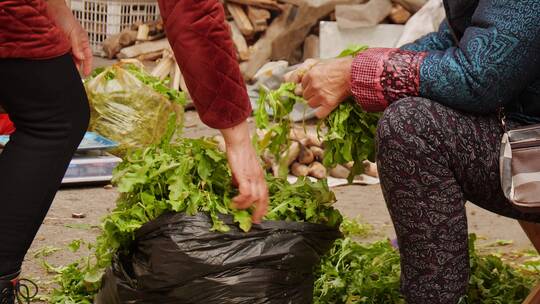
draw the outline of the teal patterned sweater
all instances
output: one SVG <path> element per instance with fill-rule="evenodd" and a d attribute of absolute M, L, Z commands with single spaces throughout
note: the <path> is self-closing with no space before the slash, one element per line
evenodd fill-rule
<path fill-rule="evenodd" d="M 398 99 L 410 96 L 418 96 L 428 98 L 450 107 L 467 112 L 482 114 L 496 113 L 503 106 L 511 118 L 529 123 L 540 122 L 540 0 L 478 0 L 474 1 L 460 0 L 444 0 L 447 18 L 441 25 L 438 32 L 431 33 L 413 43 L 404 46 L 400 49 L 371 49 L 357 56 L 353 65 L 351 82 L 353 93 L 362 107 L 369 111 L 379 111 Z"/>

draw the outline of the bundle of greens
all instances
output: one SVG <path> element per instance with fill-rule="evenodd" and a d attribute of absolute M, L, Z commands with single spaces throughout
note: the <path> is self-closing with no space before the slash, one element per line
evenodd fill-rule
<path fill-rule="evenodd" d="M 398 251 L 387 241 L 380 241 L 370 244 L 364 244 L 354 241 L 350 236 L 343 239 L 337 240 L 329 253 L 325 256 L 316 272 L 316 278 L 314 293 L 314 303 L 322 303 L 346 304 L 351 303 L 394 304 L 405 303 L 404 299 L 399 290 L 400 264 Z M 512 266 L 494 255 L 479 255 L 475 248 L 476 235 L 470 235 L 469 243 L 471 272 L 467 296 L 461 302 L 466 303 L 501 304 L 520 304 L 527 296 L 531 288 L 538 280 L 538 272 L 523 271 L 523 269 Z"/>
<path fill-rule="evenodd" d="M 213 224 L 212 230 L 220 232 L 229 231 L 230 227 L 223 222 L 221 215 L 230 215 L 243 231 L 249 231 L 252 225 L 250 211 L 231 208 L 231 200 L 238 193 L 231 183 L 231 174 L 224 154 L 217 149 L 217 143 L 202 139 L 181 139 L 173 145 L 169 143 L 174 133 L 174 117 L 170 118 L 168 131 L 161 143 L 130 153 L 115 171 L 114 180 L 121 195 L 117 202 L 117 207 L 102 221 L 102 233 L 92 247 L 95 254 L 76 263 L 59 269 L 56 281 L 61 287 L 53 292 L 51 303 L 85 303 L 98 291 L 102 274 L 110 264 L 115 253 L 127 249 L 134 239 L 136 231 L 144 224 L 167 212 L 184 212 L 190 215 L 203 211 L 209 215 Z M 300 179 L 294 184 L 269 176 L 270 204 L 265 220 L 276 220 L 317 223 L 337 228 L 341 222 L 341 214 L 331 206 L 335 201 L 335 196 L 329 189 L 326 181 L 312 182 L 308 179 Z"/>
<path fill-rule="evenodd" d="M 287 176 L 288 170 L 287 157 L 282 157 L 286 152 L 290 144 L 290 140 L 289 135 L 293 124 L 289 121 L 289 115 L 292 111 L 294 106 L 297 102 L 305 102 L 302 97 L 297 96 L 293 93 L 296 86 L 294 83 L 284 83 L 277 90 L 271 91 L 266 88 L 261 87 L 257 104 L 257 108 L 254 112 L 254 116 L 257 128 L 265 132 L 263 138 L 258 138 L 258 136 L 253 136 L 254 144 L 260 153 L 267 150 L 274 156 L 278 163 L 278 176 L 283 177 Z"/>
<path fill-rule="evenodd" d="M 519 304 L 523 302 L 530 292 L 531 288 L 539 282 L 540 270 L 528 271 L 521 267 L 512 266 L 504 261 L 499 257 L 495 255 L 479 255 L 475 247 L 476 235 L 472 234 L 469 237 L 469 254 L 471 270 L 471 274 L 469 280 L 469 287 L 467 297 L 461 302 L 466 303 L 499 304 Z"/>
<path fill-rule="evenodd" d="M 398 304 L 405 303 L 399 291 L 400 259 L 398 251 L 386 240 L 368 244 L 362 244 L 353 239 L 365 237 L 371 230 L 371 226 L 359 222 L 354 220 L 344 219 L 340 227 L 345 238 L 337 240 L 330 251 L 323 257 L 319 266 L 315 271 L 314 298 L 313 303 L 318 304 L 332 303 L 337 304 L 362 303 L 377 304 Z"/>
<path fill-rule="evenodd" d="M 327 167 L 331 168 L 339 164 L 346 164 L 350 162 L 354 162 L 347 180 L 351 183 L 355 176 L 363 172 L 364 168 L 363 161 L 367 159 L 371 161 L 375 161 L 375 154 L 376 148 L 375 143 L 377 123 L 381 114 L 363 112 L 354 100 L 347 100 L 339 105 L 324 121 L 327 130 L 322 137 L 325 149 L 323 164 Z M 319 127 L 323 126 L 320 123 Z"/>
<path fill-rule="evenodd" d="M 294 184 L 290 184 L 286 179 L 268 177 L 267 180 L 269 188 L 270 198 L 270 203 L 269 210 L 265 218 L 268 220 L 283 221 L 306 222 L 320 224 L 324 224 L 331 227 L 338 227 L 342 221 L 342 217 L 339 211 L 330 206 L 336 201 L 335 195 L 329 188 L 326 180 L 322 180 L 314 182 L 305 177 L 299 178 Z"/>
<path fill-rule="evenodd" d="M 319 124 L 318 130 L 324 144 L 325 152 L 323 163 L 327 168 L 332 168 L 339 164 L 343 165 L 351 162 L 355 162 L 348 177 L 349 182 L 352 182 L 353 178 L 364 171 L 363 161 L 367 159 L 373 161 L 375 157 L 375 143 L 376 127 L 380 113 L 368 113 L 361 110 L 354 100 L 349 99 L 344 102 Z M 267 132 L 265 136 L 259 140 L 259 150 L 268 149 L 278 160 L 290 145 L 289 133 L 291 129 L 292 123 L 288 118 L 296 102 L 305 102 L 304 98 L 294 95 L 296 84 L 292 83 L 283 83 L 280 88 L 274 91 L 270 91 L 265 88 L 261 88 L 255 115 L 256 127 Z M 351 47 L 343 51 L 338 57 L 353 56 L 369 48 L 361 45 Z M 320 132 L 324 126 L 327 132 Z"/>

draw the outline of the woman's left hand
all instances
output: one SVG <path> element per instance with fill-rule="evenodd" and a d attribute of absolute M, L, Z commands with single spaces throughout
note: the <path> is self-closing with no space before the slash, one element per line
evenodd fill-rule
<path fill-rule="evenodd" d="M 254 223 L 260 223 L 262 219 L 267 212 L 269 201 L 268 187 L 266 183 L 265 176 L 260 161 L 252 144 L 247 122 L 244 121 L 238 125 L 227 129 L 220 130 L 224 138 L 229 166 L 233 175 L 233 182 L 238 187 L 239 193 L 233 200 L 234 208 L 247 209 L 253 206 L 254 208 L 252 219 Z"/>
<path fill-rule="evenodd" d="M 352 56 L 346 58 L 342 58 L 320 61 L 314 64 L 310 61 L 307 68 L 303 67 L 285 76 L 285 81 L 292 81 L 301 84 L 302 90 L 302 94 L 312 108 L 318 108 L 315 114 L 320 119 L 324 118 L 330 114 L 341 102 L 351 95 L 350 82 L 351 76 Z"/>

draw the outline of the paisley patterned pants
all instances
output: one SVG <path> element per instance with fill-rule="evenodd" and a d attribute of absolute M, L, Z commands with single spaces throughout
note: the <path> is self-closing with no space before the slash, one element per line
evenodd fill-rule
<path fill-rule="evenodd" d="M 464 113 L 423 98 L 406 98 L 395 103 L 386 109 L 378 127 L 378 163 L 384 196 L 394 224 L 400 248 L 402 272 L 401 279 L 402 291 L 408 304 L 456 304 L 466 292 L 469 274 L 468 251 L 468 236 L 465 203 L 468 201 L 498 214 L 518 219 L 540 222 L 540 216 L 524 215 L 509 204 L 500 189 L 498 159 L 502 131 L 497 116 L 480 116 Z"/>

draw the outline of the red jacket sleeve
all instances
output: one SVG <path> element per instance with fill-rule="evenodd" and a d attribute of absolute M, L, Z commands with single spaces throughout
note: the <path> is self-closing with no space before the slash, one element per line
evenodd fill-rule
<path fill-rule="evenodd" d="M 202 121 L 210 127 L 221 129 L 232 127 L 244 121 L 251 113 L 251 108 L 244 81 L 240 72 L 229 27 L 225 20 L 225 13 L 223 7 L 218 0 L 158 0 L 168 37 L 192 98 Z"/>

